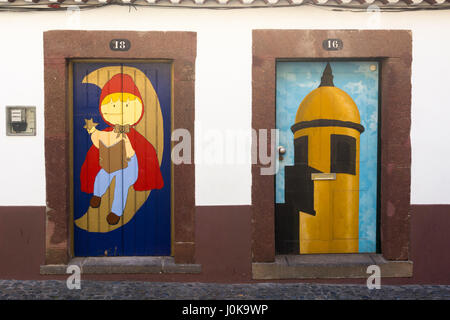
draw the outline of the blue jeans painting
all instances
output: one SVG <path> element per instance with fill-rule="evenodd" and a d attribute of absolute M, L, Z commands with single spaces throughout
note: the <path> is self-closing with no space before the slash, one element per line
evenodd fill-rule
<path fill-rule="evenodd" d="M 111 211 L 118 216 L 122 215 L 125 208 L 129 189 L 136 181 L 138 177 L 138 162 L 135 154 L 130 160 L 127 167 L 108 174 L 103 168 L 99 171 L 95 179 L 94 186 L 94 195 L 100 197 L 105 193 L 114 178 L 115 178 L 115 185 L 114 196 Z"/>

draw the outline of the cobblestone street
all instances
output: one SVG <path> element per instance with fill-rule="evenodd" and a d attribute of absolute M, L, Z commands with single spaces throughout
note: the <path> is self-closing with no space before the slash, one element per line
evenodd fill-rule
<path fill-rule="evenodd" d="M 120 282 L 82 281 L 80 290 L 68 290 L 65 281 L 50 280 L 46 281 L 34 281 L 0 280 L 0 299 L 61 299 L 65 300 L 98 299 L 134 299 L 141 300 L 164 299 L 191 299 L 195 300 L 218 299 L 297 300 L 301 299 L 314 300 L 337 299 L 441 299 L 450 300 L 450 286 L 424 285 L 383 286 L 378 290 L 369 290 L 366 286 L 358 285 L 290 284 L 263 283 L 253 284 L 224 284 L 202 283 L 175 283 L 129 282 L 124 281 Z"/>

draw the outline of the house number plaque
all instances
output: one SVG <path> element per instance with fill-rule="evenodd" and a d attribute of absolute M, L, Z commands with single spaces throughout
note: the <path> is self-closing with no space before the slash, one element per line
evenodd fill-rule
<path fill-rule="evenodd" d="M 328 51 L 334 51 L 341 50 L 343 47 L 343 41 L 340 39 L 327 39 L 323 41 L 323 48 Z"/>
<path fill-rule="evenodd" d="M 130 41 L 127 39 L 112 39 L 110 43 L 110 49 L 113 51 L 127 51 L 130 49 L 131 45 Z"/>

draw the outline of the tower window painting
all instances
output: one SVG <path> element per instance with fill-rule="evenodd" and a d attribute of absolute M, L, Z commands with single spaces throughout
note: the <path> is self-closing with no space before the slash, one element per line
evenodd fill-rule
<path fill-rule="evenodd" d="M 280 136 L 279 143 L 287 149 L 284 157 L 279 160 L 279 169 L 275 181 L 275 240 L 277 254 L 344 253 L 375 252 L 377 248 L 378 133 L 378 62 L 371 61 L 295 62 L 281 62 L 277 63 L 276 123 Z"/>
<path fill-rule="evenodd" d="M 73 143 L 74 164 L 73 168 L 74 194 L 74 256 L 161 255 L 170 255 L 171 208 L 170 197 L 171 176 L 170 169 L 171 91 L 171 67 L 169 63 L 81 63 L 73 63 Z"/>

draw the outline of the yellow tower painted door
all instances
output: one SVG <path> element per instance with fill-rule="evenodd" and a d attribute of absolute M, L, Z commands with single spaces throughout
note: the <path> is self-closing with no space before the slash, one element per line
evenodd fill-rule
<path fill-rule="evenodd" d="M 286 154 L 281 155 L 279 160 L 281 173 L 277 173 L 276 189 L 275 235 L 277 253 L 295 253 L 305 254 L 374 252 L 376 239 L 377 139 L 378 114 L 377 87 L 378 74 L 370 74 L 379 66 L 370 62 L 355 63 L 347 66 L 345 62 L 323 64 L 319 73 L 312 72 L 317 65 L 305 63 L 286 62 L 277 64 L 277 126 L 281 131 L 280 144 L 286 147 Z M 363 163 L 364 175 L 360 176 L 361 164 Z M 333 73 L 332 65 L 337 67 L 338 72 Z M 364 118 L 356 101 L 361 104 Z M 286 122 L 290 124 L 287 130 L 283 128 Z M 361 151 L 365 152 L 363 162 L 361 159 Z M 297 89 L 311 86 L 310 90 Z M 363 193 L 361 193 L 361 181 L 363 181 Z M 360 147 L 364 137 L 364 148 Z M 371 83 L 376 85 L 372 88 Z"/>

